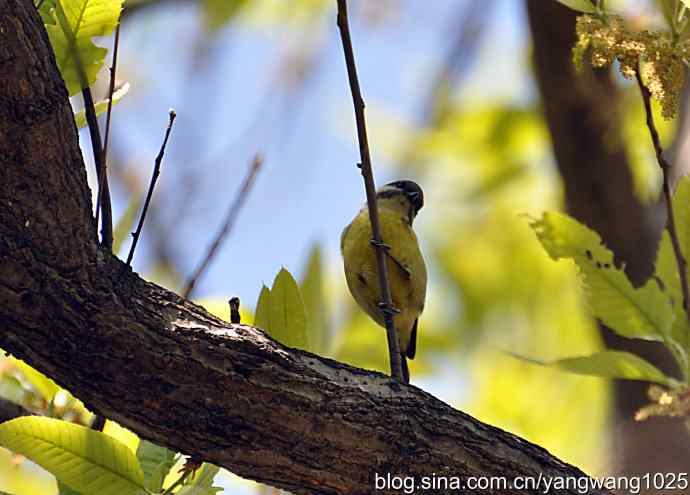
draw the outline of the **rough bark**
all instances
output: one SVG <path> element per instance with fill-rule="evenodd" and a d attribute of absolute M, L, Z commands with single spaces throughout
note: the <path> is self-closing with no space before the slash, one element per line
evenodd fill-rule
<path fill-rule="evenodd" d="M 577 75 L 571 60 L 571 50 L 575 40 L 575 13 L 554 1 L 526 0 L 527 10 L 534 43 L 534 70 L 558 168 L 563 179 L 566 206 L 570 214 L 597 231 L 605 242 L 615 253 L 617 261 L 625 264 L 626 271 L 635 284 L 640 284 L 651 275 L 659 238 L 665 222 L 665 214 L 662 203 L 644 207 L 635 196 L 632 177 L 621 131 L 621 114 L 619 92 L 610 72 L 586 70 Z M 680 421 L 656 419 L 641 423 L 633 422 L 634 412 L 647 402 L 645 383 L 618 381 L 614 386 L 614 408 L 613 449 L 616 469 L 628 474 L 687 471 L 690 441 Z M 607 346 L 627 350 L 642 355 L 668 372 L 676 373 L 669 354 L 659 345 L 620 338 L 603 328 L 603 335 Z M 654 455 L 649 454 L 649 445 L 654 445 Z"/>
<path fill-rule="evenodd" d="M 0 0 L 0 347 L 35 366 L 82 399 L 89 408 L 115 420 L 145 438 L 228 469 L 240 475 L 299 493 L 374 493 L 373 474 L 480 476 L 584 476 L 579 470 L 556 459 L 538 446 L 471 418 L 418 389 L 393 383 L 384 375 L 355 368 L 280 345 L 254 327 L 224 322 L 171 292 L 143 280 L 98 246 L 85 170 L 66 90 L 59 76 L 45 31 L 31 0 Z M 488 494 L 511 490 L 489 489 Z"/>

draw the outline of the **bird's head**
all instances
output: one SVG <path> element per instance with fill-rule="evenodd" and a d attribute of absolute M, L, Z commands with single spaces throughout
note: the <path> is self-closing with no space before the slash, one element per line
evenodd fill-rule
<path fill-rule="evenodd" d="M 424 196 L 421 187 L 413 181 L 405 179 L 391 182 L 380 188 L 377 192 L 377 200 L 381 206 L 398 208 L 407 213 L 410 225 L 424 204 Z"/>

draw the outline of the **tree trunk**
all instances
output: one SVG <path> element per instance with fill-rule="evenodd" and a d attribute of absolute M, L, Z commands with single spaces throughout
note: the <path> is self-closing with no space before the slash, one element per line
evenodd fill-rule
<path fill-rule="evenodd" d="M 584 70 L 578 75 L 573 67 L 571 51 L 575 41 L 575 12 L 553 1 L 527 0 L 526 4 L 534 46 L 534 70 L 558 168 L 564 181 L 566 207 L 571 215 L 597 231 L 615 254 L 617 262 L 625 264 L 625 270 L 634 283 L 640 285 L 653 273 L 653 265 L 665 215 L 662 204 L 645 207 L 635 197 L 632 177 L 621 131 L 620 99 L 609 70 Z M 647 402 L 646 393 L 647 385 L 639 382 L 617 381 L 614 386 L 614 408 L 613 449 L 616 459 L 613 468 L 627 474 L 639 474 L 659 472 L 686 472 L 690 456 L 690 438 L 679 420 L 654 419 L 641 423 L 633 422 L 634 413 Z M 677 373 L 669 354 L 662 345 L 620 338 L 603 328 L 603 335 L 607 346 L 630 351 L 641 355 L 669 373 Z M 648 450 L 653 444 L 654 455 Z"/>

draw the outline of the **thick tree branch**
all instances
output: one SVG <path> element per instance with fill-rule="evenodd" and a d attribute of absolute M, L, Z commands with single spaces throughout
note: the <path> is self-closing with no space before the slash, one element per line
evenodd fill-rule
<path fill-rule="evenodd" d="M 221 466 L 241 475 L 298 493 L 374 493 L 374 473 L 422 477 L 430 474 L 461 476 L 584 476 L 581 472 L 526 441 L 475 420 L 414 387 L 396 384 L 384 375 L 355 368 L 280 345 L 252 326 L 225 323 L 177 295 L 141 279 L 98 243 L 84 168 L 70 106 L 37 12 L 29 0 L 0 0 L 0 251 L 0 346 L 52 377 L 94 409 L 148 439 Z"/>

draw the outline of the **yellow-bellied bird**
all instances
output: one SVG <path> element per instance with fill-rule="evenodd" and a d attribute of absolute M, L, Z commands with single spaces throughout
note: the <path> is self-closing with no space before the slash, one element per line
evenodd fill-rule
<path fill-rule="evenodd" d="M 385 185 L 376 192 L 381 232 L 387 254 L 387 267 L 392 300 L 395 311 L 393 319 L 399 342 L 404 379 L 409 384 L 409 373 L 406 358 L 415 358 L 418 320 L 424 308 L 427 280 L 426 266 L 419 247 L 416 235 L 412 228 L 413 221 L 423 204 L 423 192 L 419 185 L 410 180 L 399 180 Z M 372 240 L 372 230 L 366 203 L 354 219 L 344 230 L 341 237 L 341 247 L 347 284 L 352 295 L 361 308 L 379 325 L 385 326 L 383 315 L 381 311 L 381 295 L 375 249 Z"/>

